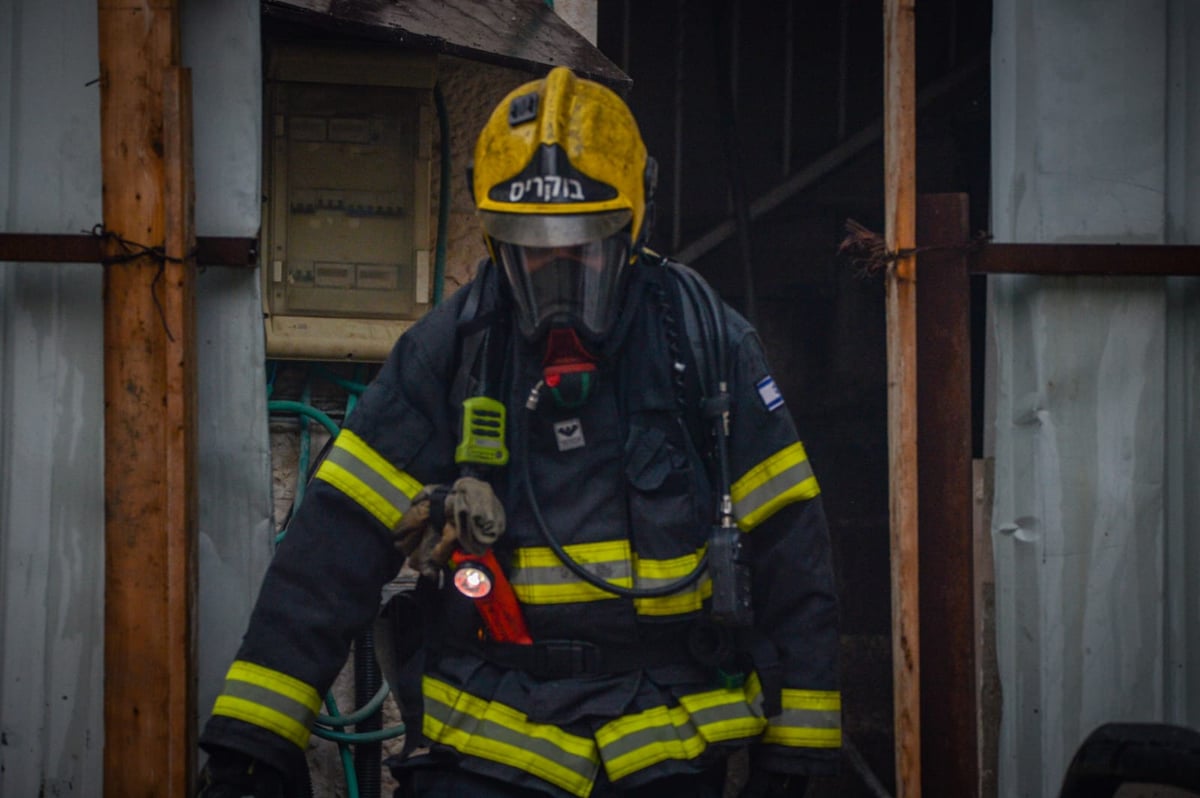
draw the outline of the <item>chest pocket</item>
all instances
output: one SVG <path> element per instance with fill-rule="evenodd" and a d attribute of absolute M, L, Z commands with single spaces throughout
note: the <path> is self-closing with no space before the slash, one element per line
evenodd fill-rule
<path fill-rule="evenodd" d="M 681 428 L 676 427 L 677 434 L 669 435 L 659 424 L 631 423 L 627 441 L 625 472 L 629 485 L 629 506 L 632 542 L 638 557 L 662 560 L 694 554 L 706 543 L 709 525 L 704 509 L 708 503 L 708 489 L 693 459 L 688 453 Z M 666 425 L 675 425 L 675 419 L 662 419 Z"/>

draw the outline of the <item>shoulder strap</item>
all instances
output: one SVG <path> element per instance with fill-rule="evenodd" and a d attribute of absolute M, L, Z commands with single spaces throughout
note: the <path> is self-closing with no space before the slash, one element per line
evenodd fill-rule
<path fill-rule="evenodd" d="M 680 263 L 674 262 L 664 258 L 662 262 L 680 294 L 680 303 L 685 336 L 690 345 L 702 395 L 702 401 L 710 395 L 714 384 L 711 372 L 712 365 L 708 348 L 709 335 L 698 314 L 699 309 L 696 298 L 703 288 L 694 271 Z"/>
<path fill-rule="evenodd" d="M 477 369 L 485 366 L 486 357 L 480 358 L 485 350 L 493 319 L 490 314 L 480 314 L 486 285 L 492 278 L 495 268 L 490 259 L 483 259 L 477 268 L 477 275 L 467 287 L 468 293 L 458 316 L 456 327 L 459 348 L 457 370 L 451 387 L 450 400 L 452 407 L 459 408 L 466 399 L 475 394 L 481 381 Z"/>
<path fill-rule="evenodd" d="M 704 419 L 712 425 L 716 440 L 716 473 L 714 483 L 723 494 L 718 511 L 725 526 L 732 522 L 732 506 L 729 498 L 730 482 L 727 445 L 728 417 L 731 405 L 728 389 L 729 381 L 727 358 L 728 343 L 723 302 L 712 287 L 690 267 L 663 257 L 661 261 L 680 290 L 684 326 L 694 357 L 702 392 L 701 411 Z"/>

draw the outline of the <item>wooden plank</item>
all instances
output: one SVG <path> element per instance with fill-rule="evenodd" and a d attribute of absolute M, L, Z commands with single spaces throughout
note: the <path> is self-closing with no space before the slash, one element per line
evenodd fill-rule
<path fill-rule="evenodd" d="M 1200 246 L 1178 245 L 1074 244 L 1002 244 L 988 243 L 979 248 L 970 261 L 971 273 L 984 274 L 1099 275 L 1169 276 L 1200 275 Z"/>
<path fill-rule="evenodd" d="M 628 93 L 633 81 L 582 35 L 554 12 L 551 4 L 541 0 L 507 0 L 501 4 L 488 0 L 390 0 L 263 0 L 263 16 L 297 23 L 338 34 L 399 44 L 408 49 L 437 52 L 540 74 L 559 64 L 570 67 L 577 75 L 607 84 L 619 93 Z"/>
<path fill-rule="evenodd" d="M 44 234 L 0 233 L 0 262 L 83 263 L 101 263 L 104 258 L 102 239 L 98 236 L 83 234 Z M 256 267 L 258 239 L 241 237 L 200 237 L 195 238 L 195 261 L 204 266 Z"/>
<path fill-rule="evenodd" d="M 920 309 L 917 323 L 918 482 L 924 486 L 937 486 L 936 491 L 924 490 L 919 497 L 920 649 L 922 788 L 925 795 L 966 797 L 977 795 L 978 775 L 975 648 L 967 643 L 975 638 L 973 506 L 972 476 L 970 280 L 965 252 L 952 246 L 969 238 L 968 200 L 965 194 L 921 195 L 917 205 L 917 243 L 922 249 L 916 300 Z"/>
<path fill-rule="evenodd" d="M 178 15 L 175 0 L 98 0 L 104 227 L 139 248 L 106 238 L 104 277 L 105 437 L 105 713 L 104 794 L 131 798 L 188 794 L 190 787 L 190 728 L 195 721 L 188 700 L 187 668 L 180 669 L 179 637 L 189 625 L 188 588 L 171 582 L 186 577 L 180 567 L 176 537 L 192 491 L 188 432 L 192 402 L 184 392 L 189 379 L 180 373 L 196 367 L 180 350 L 190 333 L 188 283 L 161 258 L 143 250 L 167 245 L 167 172 L 179 179 L 183 166 L 167 164 L 163 106 L 166 69 L 178 63 Z M 188 187 L 173 186 L 173 248 L 191 234 L 179 205 Z M 184 157 L 178 141 L 172 158 Z"/>
<path fill-rule="evenodd" d="M 915 244 L 915 3 L 911 0 L 884 0 L 884 133 L 886 249 L 893 253 L 903 253 L 888 270 L 886 285 L 888 403 L 893 680 L 896 783 L 898 798 L 915 798 L 921 794 L 920 646 L 919 630 L 916 369 L 916 256 L 910 253 Z"/>
<path fill-rule="evenodd" d="M 166 471 L 166 598 L 168 606 L 166 652 L 170 709 L 168 724 L 170 756 L 168 778 L 169 794 L 187 794 L 194 780 L 196 760 L 196 683 L 198 490 L 196 478 L 197 392 L 195 329 L 195 249 L 191 71 L 174 65 L 165 69 L 163 95 L 165 155 L 165 253 L 162 302 L 165 316 L 180 326 L 168 336 L 165 346 L 166 398 L 164 456 Z"/>

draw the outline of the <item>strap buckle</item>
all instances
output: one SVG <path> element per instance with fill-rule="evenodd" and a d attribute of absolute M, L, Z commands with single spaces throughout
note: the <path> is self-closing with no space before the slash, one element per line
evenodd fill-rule
<path fill-rule="evenodd" d="M 599 648 L 595 645 L 584 641 L 566 640 L 547 640 L 534 642 L 533 672 L 536 676 L 550 679 L 567 678 L 598 673 L 601 658 Z"/>

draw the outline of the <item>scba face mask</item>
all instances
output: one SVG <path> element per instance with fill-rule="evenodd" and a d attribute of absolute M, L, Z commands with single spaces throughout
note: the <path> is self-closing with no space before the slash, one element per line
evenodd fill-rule
<path fill-rule="evenodd" d="M 630 247 L 628 234 L 619 233 L 599 240 L 560 246 L 534 246 L 495 241 L 496 254 L 511 288 L 519 330 L 528 341 L 541 338 L 552 326 L 565 326 L 576 330 L 584 339 L 595 342 L 604 340 L 612 330 L 619 315 Z"/>

